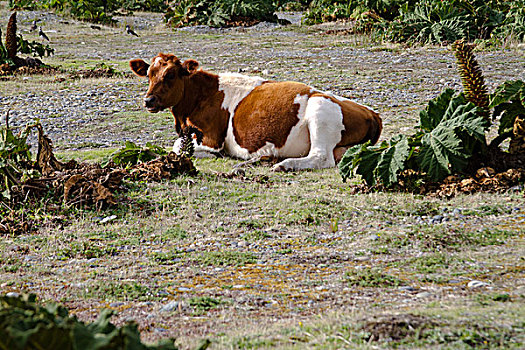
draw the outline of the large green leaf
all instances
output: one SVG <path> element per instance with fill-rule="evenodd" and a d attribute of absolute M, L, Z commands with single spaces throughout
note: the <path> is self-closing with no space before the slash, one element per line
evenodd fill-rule
<path fill-rule="evenodd" d="M 166 340 L 155 345 L 146 345 L 141 342 L 140 334 L 135 323 L 127 324 L 119 328 L 110 323 L 111 312 L 104 311 L 94 323 L 88 324 L 78 321 L 76 317 L 68 315 L 68 311 L 64 307 L 53 304 L 43 307 L 36 304 L 34 296 L 23 295 L 19 297 L 0 297 L 0 350 L 44 349 L 77 350 L 159 350 L 176 350 L 172 340 Z"/>
<path fill-rule="evenodd" d="M 368 144 L 356 145 L 348 149 L 343 156 L 338 164 L 339 172 L 342 177 L 343 183 L 349 178 L 353 177 L 354 173 L 354 170 L 357 165 L 358 161 L 358 156 L 362 149 L 367 146 L 370 142 L 366 143 Z"/>
<path fill-rule="evenodd" d="M 507 81 L 501 85 L 497 87 L 494 93 L 490 97 L 490 103 L 489 107 L 493 108 L 503 103 L 511 101 L 520 101 L 523 105 L 525 102 L 525 83 L 519 79 L 515 81 Z"/>
<path fill-rule="evenodd" d="M 495 109 L 492 116 L 494 120 L 500 116 L 500 122 L 498 130 L 498 134 L 501 135 L 511 131 L 516 117 L 521 115 L 525 115 L 525 83 L 519 79 L 515 81 L 508 81 L 497 87 L 494 93 L 490 97 L 490 107 Z"/>
<path fill-rule="evenodd" d="M 391 140 L 388 148 L 381 153 L 376 168 L 376 174 L 383 184 L 387 187 L 397 182 L 398 174 L 405 169 L 405 164 L 410 154 L 410 148 L 408 140 L 405 135 L 398 135 Z"/>
<path fill-rule="evenodd" d="M 490 124 L 479 114 L 480 109 L 468 101 L 461 94 L 452 98 L 440 122 L 431 132 L 424 135 L 421 141 L 421 148 L 417 158 L 422 171 L 426 172 L 431 179 L 437 181 L 454 172 L 463 170 L 472 154 L 476 144 L 485 143 L 485 132 Z"/>
<path fill-rule="evenodd" d="M 442 120 L 438 126 L 448 128 L 453 128 L 479 141 L 485 142 L 485 133 L 490 125 L 491 124 L 482 117 L 483 111 L 472 103 L 467 101 L 463 94 L 459 94 L 451 99 L 448 107 Z"/>
<path fill-rule="evenodd" d="M 376 180 L 374 174 L 381 155 L 381 151 L 379 151 L 385 147 L 385 141 L 380 146 L 376 146 L 368 147 L 362 150 L 360 154 L 359 163 L 355 170 L 356 173 L 361 175 L 368 185 L 371 186 L 375 184 Z"/>
<path fill-rule="evenodd" d="M 385 142 L 378 146 L 370 146 L 370 142 L 368 142 L 363 144 L 354 146 L 348 149 L 342 158 L 339 164 L 339 171 L 344 181 L 352 177 L 356 174 L 360 174 L 366 182 L 367 184 L 371 186 L 375 184 L 374 172 L 380 157 L 380 153 L 379 149 L 388 147 Z"/>
<path fill-rule="evenodd" d="M 464 167 L 467 163 L 468 156 L 461 145 L 461 141 L 457 136 L 453 130 L 442 128 L 436 128 L 430 133 L 423 136 L 421 149 L 418 156 L 420 167 L 431 179 L 436 181 L 440 180 L 451 173 L 453 168 L 460 169 Z"/>
<path fill-rule="evenodd" d="M 450 101 L 456 92 L 455 90 L 451 89 L 446 89 L 438 96 L 430 101 L 429 101 L 428 105 L 424 110 L 420 111 L 420 128 L 426 131 L 430 131 L 434 129 L 440 122 L 448 108 L 450 103 Z"/>

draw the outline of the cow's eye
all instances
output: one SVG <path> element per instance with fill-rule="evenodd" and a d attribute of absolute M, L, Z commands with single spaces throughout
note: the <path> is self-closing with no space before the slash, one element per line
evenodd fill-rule
<path fill-rule="evenodd" d="M 168 80 L 173 80 L 175 77 L 175 73 L 173 72 L 168 72 L 167 74 L 166 72 L 165 79 Z"/>

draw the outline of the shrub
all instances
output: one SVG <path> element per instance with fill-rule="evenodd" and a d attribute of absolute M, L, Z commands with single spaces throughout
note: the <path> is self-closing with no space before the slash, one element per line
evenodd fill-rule
<path fill-rule="evenodd" d="M 77 320 L 76 316 L 70 316 L 67 309 L 54 303 L 43 306 L 36 304 L 36 295 L 24 295 L 16 297 L 0 296 L 0 348 L 16 350 L 29 349 L 76 349 L 109 350 L 113 349 L 160 350 L 176 350 L 173 340 L 167 339 L 160 342 L 156 345 L 145 345 L 141 341 L 137 325 L 133 323 L 129 323 L 119 328 L 109 322 L 113 312 L 109 310 L 103 310 L 95 322 L 87 324 Z"/>
<path fill-rule="evenodd" d="M 338 19 L 354 19 L 359 21 L 364 19 L 364 17 L 370 17 L 390 21 L 399 15 L 399 10 L 402 5 L 412 7 L 418 1 L 412 0 L 407 1 L 395 0 L 352 0 L 348 1 L 328 0 L 313 0 L 305 14 L 305 23 L 312 24 L 330 21 L 334 21 Z"/>
<path fill-rule="evenodd" d="M 398 42 L 443 44 L 464 38 L 469 40 L 482 39 L 505 39 L 512 36 L 520 40 L 525 40 L 525 0 L 502 1 L 498 0 L 422 0 L 418 1 L 378 0 L 352 0 L 345 2 L 334 0 L 313 0 L 305 16 L 305 23 L 311 24 L 342 19 L 350 19 L 356 21 L 355 31 L 365 30 L 369 31 L 376 30 L 380 32 L 382 39 Z"/>
<path fill-rule="evenodd" d="M 32 125 L 27 127 L 16 135 L 8 125 L 4 126 L 0 126 L 0 202 L 2 198 L 10 199 L 10 188 L 14 185 L 20 185 L 21 179 L 25 178 L 31 171 L 32 165 L 30 147 L 27 143 L 27 139 L 29 135 Z M 7 115 L 7 123 L 9 120 Z"/>
<path fill-rule="evenodd" d="M 273 2 L 268 0 L 182 0 L 180 1 L 172 2 L 165 16 L 165 21 L 170 25 L 176 27 L 195 25 L 206 25 L 214 27 L 226 27 L 238 22 L 244 22 L 250 24 L 254 24 L 261 21 L 277 22 L 277 18 L 275 14 L 276 8 Z"/>
<path fill-rule="evenodd" d="M 166 0 L 122 0 L 122 8 L 129 11 L 142 11 L 159 12 L 163 12 L 167 10 L 168 6 Z"/>
<path fill-rule="evenodd" d="M 409 136 L 397 135 L 389 141 L 383 141 L 380 145 L 372 146 L 368 143 L 354 146 L 347 151 L 339 164 L 339 170 L 344 180 L 356 174 L 360 174 L 369 186 L 378 185 L 390 187 L 398 182 L 400 176 L 403 172 L 410 171 L 432 181 L 440 181 L 450 174 L 462 172 L 474 156 L 481 157 L 488 152 L 489 147 L 493 152 L 499 144 L 509 136 L 520 140 L 524 136 L 509 132 L 519 116 L 525 116 L 525 84 L 521 81 L 506 82 L 496 89 L 495 93 L 488 97 L 489 103 L 487 101 L 486 90 L 481 72 L 472 53 L 472 47 L 459 42 L 454 45 L 465 93 L 459 93 L 451 89 L 447 89 L 429 103 L 427 107 L 419 113 L 420 120 L 417 133 Z M 493 118 L 500 118 L 499 136 L 488 146 L 484 135 L 492 123 L 488 116 L 489 108 L 493 108 Z"/>

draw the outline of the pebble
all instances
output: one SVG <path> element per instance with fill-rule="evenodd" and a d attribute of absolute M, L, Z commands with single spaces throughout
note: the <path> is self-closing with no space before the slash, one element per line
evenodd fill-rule
<path fill-rule="evenodd" d="M 162 312 L 172 312 L 178 310 L 183 305 L 179 302 L 177 301 L 173 301 L 161 307 L 159 311 Z"/>
<path fill-rule="evenodd" d="M 117 217 L 116 215 L 113 215 L 106 217 L 99 221 L 101 222 L 98 223 L 102 224 L 105 224 L 116 219 Z"/>
<path fill-rule="evenodd" d="M 8 292 L 6 295 L 6 297 L 15 298 L 19 297 L 20 295 L 19 293 L 15 292 Z"/>
<path fill-rule="evenodd" d="M 467 287 L 473 289 L 488 286 L 489 284 L 485 282 L 476 280 L 471 280 L 473 281 L 468 282 Z"/>
<path fill-rule="evenodd" d="M 415 295 L 416 298 L 426 298 L 431 296 L 431 293 L 429 292 L 420 292 Z"/>

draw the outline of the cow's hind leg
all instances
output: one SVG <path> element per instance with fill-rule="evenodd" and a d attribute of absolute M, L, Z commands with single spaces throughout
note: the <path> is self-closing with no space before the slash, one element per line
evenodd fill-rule
<path fill-rule="evenodd" d="M 307 156 L 300 158 L 289 158 L 275 165 L 272 170 L 279 171 L 296 170 L 312 168 L 326 168 L 335 167 L 334 150 L 341 139 L 341 133 L 344 129 L 342 112 L 340 106 L 326 97 L 316 96 L 309 98 L 304 117 L 307 123 L 310 137 L 310 150 Z M 293 140 L 289 140 L 286 142 L 293 142 Z"/>

